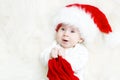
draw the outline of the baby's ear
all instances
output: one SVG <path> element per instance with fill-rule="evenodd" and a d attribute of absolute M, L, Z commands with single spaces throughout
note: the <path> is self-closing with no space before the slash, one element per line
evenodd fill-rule
<path fill-rule="evenodd" d="M 80 43 L 84 42 L 84 39 L 82 38 L 81 37 L 78 43 Z"/>

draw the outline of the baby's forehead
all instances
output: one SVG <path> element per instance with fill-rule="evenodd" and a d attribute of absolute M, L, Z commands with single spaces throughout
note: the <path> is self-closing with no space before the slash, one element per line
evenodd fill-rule
<path fill-rule="evenodd" d="M 61 27 L 73 29 L 75 30 L 79 30 L 79 28 L 74 25 L 68 24 L 62 24 L 62 26 Z"/>

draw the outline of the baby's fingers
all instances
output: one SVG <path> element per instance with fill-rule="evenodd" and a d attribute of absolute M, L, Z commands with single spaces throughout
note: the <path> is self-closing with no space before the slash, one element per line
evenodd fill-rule
<path fill-rule="evenodd" d="M 51 58 L 57 58 L 58 56 L 58 49 L 57 48 L 53 48 L 51 51 Z"/>

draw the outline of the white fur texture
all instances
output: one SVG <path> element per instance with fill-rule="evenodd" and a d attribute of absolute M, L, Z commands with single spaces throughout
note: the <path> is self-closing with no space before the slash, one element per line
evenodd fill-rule
<path fill-rule="evenodd" d="M 120 11 L 120 1 L 118 0 L 52 0 L 52 2 L 51 2 L 47 0 L 0 0 L 0 80 L 42 80 L 43 77 L 47 75 L 44 74 L 45 70 L 41 65 L 39 60 L 39 56 L 43 49 L 47 47 L 50 45 L 53 39 L 53 29 L 52 24 L 55 14 L 66 4 L 75 2 L 86 3 L 92 4 L 98 7 L 103 11 L 104 11 L 115 33 L 112 39 L 115 39 L 112 41 L 116 42 L 116 41 L 117 37 L 119 38 L 120 30 L 120 23 L 119 25 L 120 17 L 119 15 Z M 86 68 L 86 80 L 120 80 L 120 51 L 120 47 L 119 40 L 117 40 L 118 41 L 116 46 L 109 48 L 109 46 L 104 46 L 103 44 L 104 42 L 99 43 L 99 39 L 97 43 L 97 41 L 90 45 L 89 46 L 91 52 L 88 64 Z M 113 46 L 112 43 L 111 46 Z"/>

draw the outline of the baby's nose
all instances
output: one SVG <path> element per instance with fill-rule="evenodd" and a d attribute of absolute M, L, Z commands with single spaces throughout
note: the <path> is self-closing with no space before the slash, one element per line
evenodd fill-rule
<path fill-rule="evenodd" d="M 64 34 L 64 36 L 69 36 L 69 31 L 65 31 Z"/>

